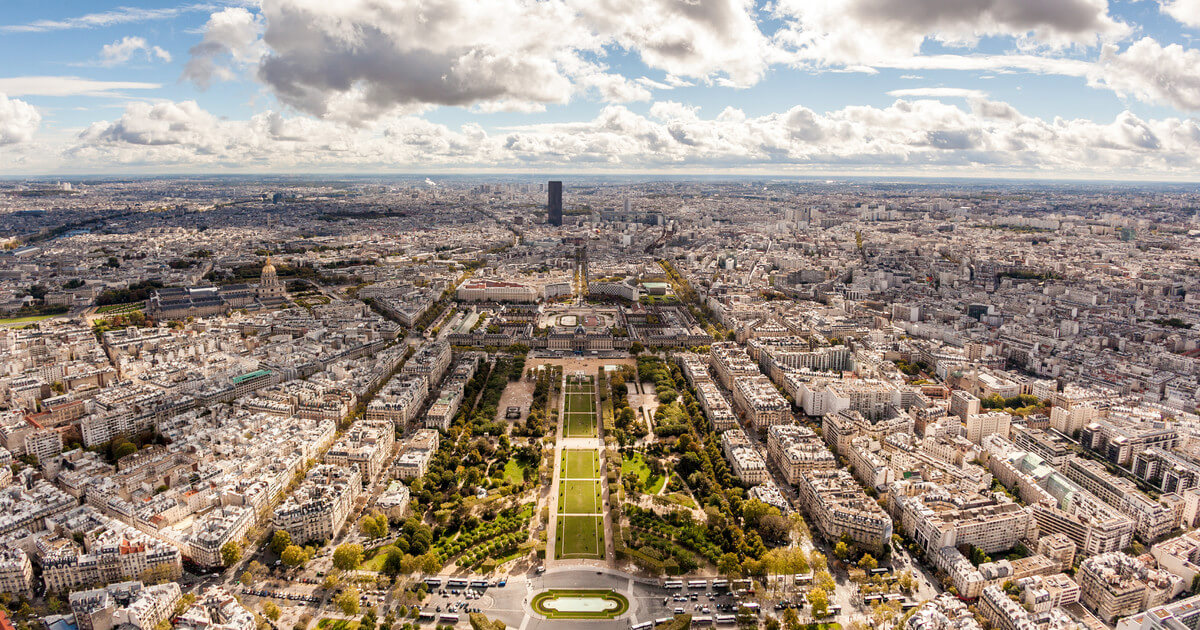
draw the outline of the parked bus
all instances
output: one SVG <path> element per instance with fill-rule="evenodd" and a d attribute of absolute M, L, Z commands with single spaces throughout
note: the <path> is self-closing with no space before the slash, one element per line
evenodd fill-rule
<path fill-rule="evenodd" d="M 489 586 L 489 582 L 486 580 L 472 580 L 469 585 L 473 588 L 486 588 Z"/>
<path fill-rule="evenodd" d="M 433 622 L 436 618 L 435 612 L 430 611 L 420 611 L 418 618 L 418 622 Z"/>
<path fill-rule="evenodd" d="M 712 589 L 727 589 L 729 585 L 728 580 L 724 579 L 714 579 L 712 582 Z"/>
<path fill-rule="evenodd" d="M 459 620 L 459 615 L 451 613 L 442 613 L 439 618 L 439 623 L 443 623 L 453 625 L 457 624 Z"/>
<path fill-rule="evenodd" d="M 688 582 L 688 589 L 707 589 L 707 582 L 704 580 L 693 580 Z"/>
<path fill-rule="evenodd" d="M 732 624 L 736 623 L 736 615 L 716 615 L 715 618 L 716 623 L 722 625 Z"/>
<path fill-rule="evenodd" d="M 451 579 L 447 581 L 447 586 L 451 588 L 464 588 L 468 586 L 468 581 L 460 579 Z"/>
<path fill-rule="evenodd" d="M 712 617 L 708 616 L 700 616 L 692 618 L 691 622 L 693 626 L 697 625 L 704 626 L 712 624 Z"/>
<path fill-rule="evenodd" d="M 654 622 L 650 621 L 632 624 L 631 626 L 631 630 L 648 630 L 654 626 Z"/>
<path fill-rule="evenodd" d="M 675 619 L 672 616 L 667 618 L 659 618 L 654 621 L 655 626 L 670 623 Z"/>
<path fill-rule="evenodd" d="M 677 581 L 673 580 L 671 581 L 666 581 L 664 584 L 664 588 L 671 590 L 679 590 L 683 589 L 683 581 Z"/>
<path fill-rule="evenodd" d="M 741 607 L 751 612 L 756 615 L 758 615 L 760 610 L 760 604 L 753 602 L 748 602 L 741 604 Z"/>
<path fill-rule="evenodd" d="M 426 578 L 424 581 L 425 584 L 431 588 L 439 588 L 443 581 L 439 578 Z"/>

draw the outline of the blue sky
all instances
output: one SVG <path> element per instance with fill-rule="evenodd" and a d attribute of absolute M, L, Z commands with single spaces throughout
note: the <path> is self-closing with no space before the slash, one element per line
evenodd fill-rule
<path fill-rule="evenodd" d="M 7 0 L 0 22 L 0 175 L 91 173 L 554 170 L 641 173 L 898 174 L 1194 180 L 1200 164 L 1200 49 L 1200 0 L 1058 0 L 1046 4 L 1023 0 L 422 0 L 384 2 L 308 0 L 204 0 L 192 3 Z"/>

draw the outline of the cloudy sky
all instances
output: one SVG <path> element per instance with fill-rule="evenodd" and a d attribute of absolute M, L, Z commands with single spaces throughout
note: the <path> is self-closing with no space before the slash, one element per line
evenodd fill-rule
<path fill-rule="evenodd" d="M 1200 180 L 1200 0 L 219 0 L 192 3 L 6 0 L 0 16 L 0 175 L 96 173 L 330 172 L 453 172 L 861 174 Z"/>

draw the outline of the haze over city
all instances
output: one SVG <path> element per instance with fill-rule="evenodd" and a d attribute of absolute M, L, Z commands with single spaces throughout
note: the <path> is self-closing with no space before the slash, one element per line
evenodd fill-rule
<path fill-rule="evenodd" d="M 1199 0 L 209 0 L 181 4 L 6 1 L 0 12 L 0 630 L 753 630 L 1200 630 L 1200 155 Z"/>

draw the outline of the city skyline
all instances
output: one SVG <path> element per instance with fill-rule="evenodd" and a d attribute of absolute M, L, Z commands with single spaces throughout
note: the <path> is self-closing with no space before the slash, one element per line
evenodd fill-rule
<path fill-rule="evenodd" d="M 1071 0 L 1047 5 L 1010 0 L 974 3 L 922 2 L 919 12 L 901 0 L 780 1 L 598 3 L 443 0 L 421 3 L 315 3 L 296 0 L 190 3 L 11 3 L 0 28 L 0 177 L 217 173 L 511 173 L 657 175 L 925 177 L 1193 181 L 1200 163 L 1200 50 L 1193 44 L 1200 25 L 1198 0 Z"/>

